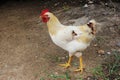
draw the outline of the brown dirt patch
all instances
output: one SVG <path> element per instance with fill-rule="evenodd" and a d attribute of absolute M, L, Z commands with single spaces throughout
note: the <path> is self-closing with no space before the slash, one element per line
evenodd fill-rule
<path fill-rule="evenodd" d="M 78 65 L 78 59 L 76 58 L 75 57 L 73 65 L 70 69 L 66 70 L 61 67 L 58 66 L 58 64 L 63 63 L 68 59 L 64 56 L 68 56 L 67 52 L 65 51 L 53 44 L 49 36 L 46 25 L 42 23 L 39 19 L 39 14 L 42 8 L 41 4 L 35 3 L 30 2 L 28 3 L 12 3 L 14 4 L 7 3 L 4 5 L 0 7 L 0 80 L 39 80 L 43 78 L 46 80 L 55 80 L 49 76 L 52 74 L 60 75 L 64 75 L 66 71 L 69 71 L 69 75 L 71 76 L 71 80 L 75 80 L 80 77 L 84 77 L 92 75 L 91 74 L 90 70 L 96 66 L 97 66 L 102 63 L 105 57 L 104 55 L 100 57 L 98 53 L 97 55 L 97 51 L 102 48 L 105 52 L 110 51 L 115 49 L 117 50 L 120 48 L 116 47 L 116 42 L 120 42 L 120 25 L 120 12 L 113 12 L 113 10 L 104 6 L 98 5 L 92 5 L 88 8 L 78 7 L 69 6 L 69 9 L 65 10 L 63 9 L 65 8 L 57 8 L 53 11 L 58 17 L 63 24 L 74 24 L 66 21 L 69 21 L 67 20 L 76 19 L 85 16 L 89 19 L 93 18 L 95 19 L 102 24 L 103 28 L 102 28 L 101 32 L 99 32 L 96 38 L 92 43 L 92 44 L 84 53 L 83 57 L 86 70 L 83 74 L 75 73 L 72 71 L 79 66 L 74 66 L 76 64 Z M 98 45 L 97 47 L 92 46 L 95 44 L 99 44 Z M 65 80 L 63 79 L 54 79 L 57 80 Z"/>

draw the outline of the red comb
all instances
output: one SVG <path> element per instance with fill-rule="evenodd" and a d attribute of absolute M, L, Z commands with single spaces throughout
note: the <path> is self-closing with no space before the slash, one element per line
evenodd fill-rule
<path fill-rule="evenodd" d="M 49 12 L 49 9 L 44 9 L 46 10 L 42 10 L 41 15 L 40 13 L 41 16 L 45 14 L 47 12 Z"/>

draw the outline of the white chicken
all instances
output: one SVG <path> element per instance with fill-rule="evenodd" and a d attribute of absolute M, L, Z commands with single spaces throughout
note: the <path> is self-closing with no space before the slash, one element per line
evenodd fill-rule
<path fill-rule="evenodd" d="M 47 23 L 49 33 L 52 40 L 56 45 L 69 52 L 69 58 L 68 62 L 64 64 L 60 64 L 60 66 L 62 66 L 66 68 L 70 67 L 70 65 L 73 55 L 77 56 L 78 58 L 79 56 L 80 61 L 80 65 L 78 69 L 74 71 L 79 71 L 83 72 L 82 54 L 82 50 L 83 52 L 90 44 L 93 39 L 94 39 L 95 35 L 96 28 L 95 27 L 96 25 L 96 21 L 94 20 L 90 20 L 87 24 L 79 26 L 66 26 L 60 23 L 60 22 L 54 14 L 50 12 L 46 9 L 47 10 L 43 10 L 40 16 L 43 22 Z"/>

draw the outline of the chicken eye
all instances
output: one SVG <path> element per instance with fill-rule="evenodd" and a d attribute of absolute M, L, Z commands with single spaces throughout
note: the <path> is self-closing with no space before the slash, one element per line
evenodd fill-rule
<path fill-rule="evenodd" d="M 43 15 L 46 17 L 48 17 L 48 15 Z"/>

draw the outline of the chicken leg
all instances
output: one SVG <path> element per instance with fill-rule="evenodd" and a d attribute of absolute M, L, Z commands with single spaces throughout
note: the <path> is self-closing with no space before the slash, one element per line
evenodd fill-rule
<path fill-rule="evenodd" d="M 71 66 L 71 64 L 70 66 L 73 56 L 70 56 L 68 62 L 64 64 L 60 64 L 60 66 L 67 68 Z"/>
<path fill-rule="evenodd" d="M 78 69 L 75 70 L 75 72 L 79 72 L 79 70 L 82 74 L 83 70 L 83 63 L 82 56 L 80 56 L 79 61 L 80 61 L 80 65 Z"/>

